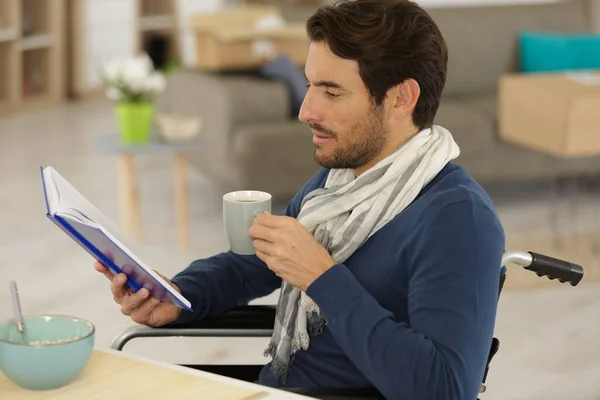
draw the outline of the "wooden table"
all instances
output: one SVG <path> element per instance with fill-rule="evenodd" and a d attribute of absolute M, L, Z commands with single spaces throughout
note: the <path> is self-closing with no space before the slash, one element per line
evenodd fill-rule
<path fill-rule="evenodd" d="M 139 242 L 143 240 L 141 215 L 141 204 L 138 190 L 137 177 L 133 156 L 152 153 L 174 153 L 174 193 L 176 208 L 179 242 L 182 249 L 187 250 L 189 242 L 187 184 L 187 160 L 186 151 L 198 149 L 201 144 L 197 141 L 178 143 L 167 143 L 155 138 L 146 144 L 128 145 L 121 142 L 119 135 L 113 134 L 99 137 L 96 143 L 97 149 L 104 153 L 115 154 L 117 158 L 118 187 L 120 223 L 126 233 Z"/>
<path fill-rule="evenodd" d="M 79 377 L 69 384 L 57 390 L 45 391 L 30 391 L 21 388 L 0 372 L 0 398 L 14 400 L 35 400 L 39 399 L 68 400 L 78 399 L 95 400 L 145 399 L 210 400 L 269 400 L 273 399 L 292 400 L 309 399 L 304 396 L 201 371 L 139 357 L 113 350 L 94 350 L 89 363 Z"/>

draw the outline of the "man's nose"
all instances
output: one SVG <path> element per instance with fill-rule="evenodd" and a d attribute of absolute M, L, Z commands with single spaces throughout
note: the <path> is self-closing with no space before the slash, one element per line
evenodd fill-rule
<path fill-rule="evenodd" d="M 299 121 L 306 123 L 315 122 L 315 116 L 313 111 L 312 102 L 310 98 L 308 92 L 304 99 L 299 112 L 298 117 Z"/>

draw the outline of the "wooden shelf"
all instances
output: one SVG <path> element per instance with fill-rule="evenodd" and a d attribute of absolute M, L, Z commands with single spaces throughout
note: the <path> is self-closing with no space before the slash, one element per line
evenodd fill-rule
<path fill-rule="evenodd" d="M 0 0 L 0 31 L 7 30 L 17 29 L 19 25 L 18 17 L 19 13 L 19 0 Z"/>
<path fill-rule="evenodd" d="M 4 0 L 0 0 L 0 30 L 7 27 L 10 23 L 9 18 L 10 9 L 12 8 L 11 1 Z"/>
<path fill-rule="evenodd" d="M 5 42 L 11 42 L 17 40 L 19 37 L 19 33 L 17 28 L 0 28 L 0 43 Z"/>
<path fill-rule="evenodd" d="M 26 37 L 32 35 L 45 34 L 51 31 L 50 11 L 49 7 L 52 5 L 52 1 L 44 0 L 22 0 L 21 5 L 21 36 Z"/>
<path fill-rule="evenodd" d="M 4 115 L 12 112 L 18 92 L 18 83 L 15 79 L 18 69 L 18 62 L 16 46 L 16 42 L 19 37 L 19 0 L 0 0 L 0 67 L 2 71 L 0 74 L 0 115 Z"/>
<path fill-rule="evenodd" d="M 3 69 L 0 75 L 0 114 L 30 110 L 62 101 L 64 97 L 64 57 L 63 52 L 65 0 L 0 0 L 0 65 Z"/>
<path fill-rule="evenodd" d="M 11 100 L 10 85 L 10 74 L 2 73 L 0 76 L 0 103 L 7 103 Z M 10 44 L 4 43 L 0 43 L 0 65 L 4 66 L 9 65 L 10 61 Z M 2 108 L 6 108 L 6 104 L 5 106 Z"/>
<path fill-rule="evenodd" d="M 0 43 L 15 41 L 19 36 L 19 29 L 18 14 L 19 10 L 18 5 L 19 5 L 18 0 L 0 0 Z"/>
<path fill-rule="evenodd" d="M 24 52 L 22 66 L 22 88 L 21 95 L 24 102 L 30 98 L 35 98 L 47 96 L 49 92 L 50 58 L 49 49 L 36 49 Z"/>
<path fill-rule="evenodd" d="M 176 20 L 175 16 L 171 14 L 163 15 L 144 16 L 140 17 L 139 28 L 142 31 L 161 31 L 173 29 L 176 27 Z"/>
<path fill-rule="evenodd" d="M 54 40 L 53 36 L 49 34 L 37 34 L 35 35 L 31 35 L 27 37 L 21 38 L 20 43 L 20 47 L 19 45 L 21 51 L 26 51 L 40 49 L 44 49 L 52 47 Z"/>
<path fill-rule="evenodd" d="M 140 16 L 173 15 L 175 14 L 175 1 L 171 0 L 141 0 L 140 9 Z"/>

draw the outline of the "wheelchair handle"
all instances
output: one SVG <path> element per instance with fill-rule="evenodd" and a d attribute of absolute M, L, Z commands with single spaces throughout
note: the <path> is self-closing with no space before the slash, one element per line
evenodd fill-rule
<path fill-rule="evenodd" d="M 582 279 L 584 274 L 583 268 L 579 265 L 566 261 L 554 258 L 534 252 L 505 252 L 502 259 L 502 264 L 505 265 L 511 263 L 519 265 L 530 271 L 534 272 L 539 276 L 545 276 L 552 280 L 556 279 L 562 283 L 569 282 L 572 286 L 576 286 Z"/>

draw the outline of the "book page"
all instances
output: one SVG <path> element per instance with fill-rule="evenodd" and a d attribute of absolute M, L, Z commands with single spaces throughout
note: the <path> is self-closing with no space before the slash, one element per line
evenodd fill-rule
<path fill-rule="evenodd" d="M 54 180 L 51 175 L 51 171 L 47 168 L 43 168 L 43 183 L 45 190 L 45 194 L 48 205 L 48 212 L 52 214 L 52 213 L 56 212 L 58 205 L 58 195 L 56 187 Z"/>
<path fill-rule="evenodd" d="M 58 200 L 57 211 L 81 220 L 79 213 L 84 215 L 90 221 L 90 225 L 101 227 L 108 231 L 122 243 L 131 248 L 134 246 L 132 240 L 113 222 L 101 212 L 52 167 L 47 167 L 49 174 L 54 182 L 58 195 Z M 66 211 L 71 208 L 77 211 Z"/>
<path fill-rule="evenodd" d="M 62 210 L 60 215 L 64 215 L 66 217 L 72 218 L 77 221 L 81 223 L 87 224 L 91 226 L 96 226 L 96 223 L 88 218 L 85 214 L 78 210 L 73 208 L 68 208 L 70 209 Z"/>

